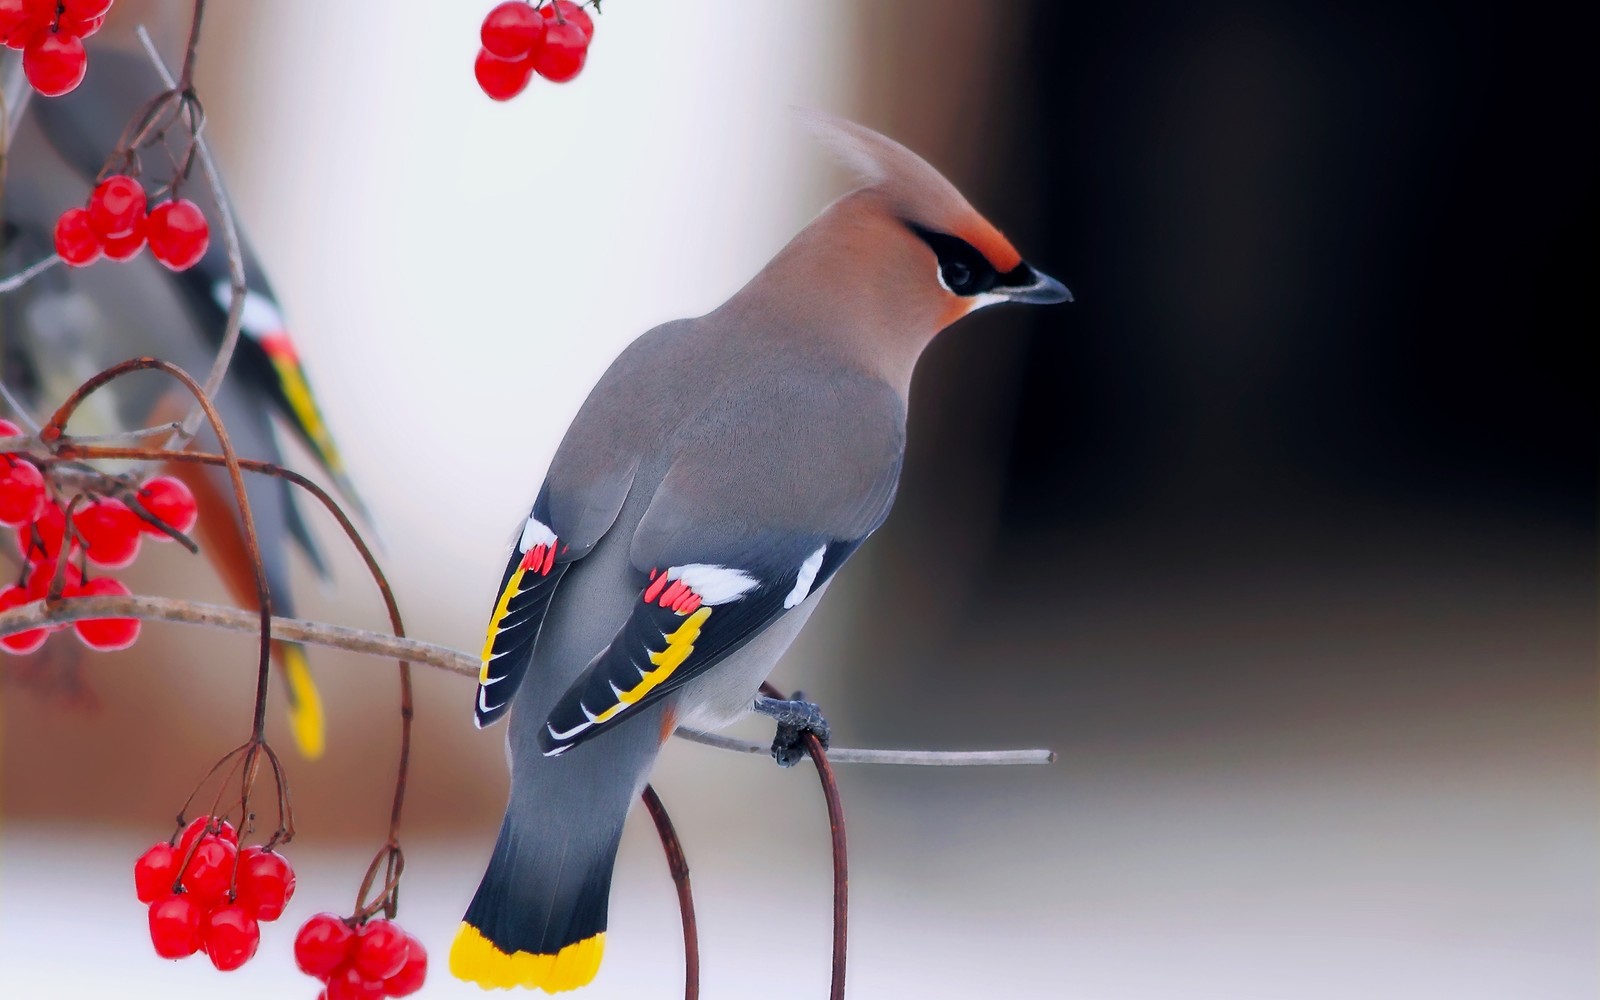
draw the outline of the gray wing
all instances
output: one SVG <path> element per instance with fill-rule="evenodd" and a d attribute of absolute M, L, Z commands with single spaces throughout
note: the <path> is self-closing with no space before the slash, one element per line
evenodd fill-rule
<path fill-rule="evenodd" d="M 824 584 L 886 516 L 893 500 L 903 453 L 903 411 L 898 396 L 881 382 L 847 373 L 818 378 L 773 375 L 752 379 L 723 394 L 673 435 L 672 463 L 633 534 L 630 560 L 639 574 L 639 598 L 618 634 L 558 700 L 539 736 L 546 755 L 560 754 L 684 686 L 730 655 Z"/>

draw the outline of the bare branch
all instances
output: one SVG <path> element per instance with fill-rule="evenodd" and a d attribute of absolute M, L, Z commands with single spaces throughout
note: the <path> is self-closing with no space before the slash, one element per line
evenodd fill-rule
<path fill-rule="evenodd" d="M 133 596 L 69 598 L 49 604 L 39 601 L 0 613 L 0 635 L 89 618 L 127 617 L 202 626 L 219 630 L 253 634 L 260 630 L 260 619 L 255 613 L 222 606 L 161 597 Z M 270 631 L 274 639 L 319 645 L 373 656 L 405 660 L 466 677 L 477 678 L 480 664 L 476 656 L 435 644 L 339 625 L 273 616 Z M 1053 762 L 1056 754 L 1047 750 L 987 751 L 968 752 L 831 748 L 827 755 L 832 762 L 895 765 L 942 766 L 1047 764 Z M 768 745 L 679 728 L 676 736 L 714 748 L 762 756 L 769 754 Z"/>
<path fill-rule="evenodd" d="M 227 195 L 203 132 L 203 127 L 197 124 L 194 136 L 196 153 L 216 205 L 228 260 L 231 296 L 224 335 L 212 367 L 203 384 L 206 396 L 214 400 L 220 390 L 239 339 L 247 288 L 241 244 Z M 135 30 L 155 69 L 169 89 L 176 89 L 177 82 L 161 57 L 145 28 L 141 24 Z M 182 450 L 198 430 L 204 415 L 197 406 L 184 420 L 181 431 L 167 446 L 174 450 Z"/>
<path fill-rule="evenodd" d="M 10 276 L 0 279 L 0 294 L 6 294 L 14 291 L 58 264 L 62 263 L 62 259 L 56 253 L 47 257 Z"/>

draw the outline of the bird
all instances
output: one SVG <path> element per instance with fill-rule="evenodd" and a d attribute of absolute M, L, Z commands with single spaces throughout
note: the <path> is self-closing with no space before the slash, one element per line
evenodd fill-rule
<path fill-rule="evenodd" d="M 943 328 L 989 304 L 1070 302 L 1067 287 L 1037 270 L 937 170 L 905 146 L 854 122 L 810 111 L 808 125 L 862 178 L 859 186 L 829 205 L 724 305 L 700 317 L 664 323 L 634 340 L 604 373 L 567 430 L 513 546 L 490 616 L 473 712 L 480 729 L 508 715 L 509 798 L 491 858 L 450 947 L 451 973 L 486 988 L 521 986 L 559 992 L 590 983 L 603 953 L 612 870 L 624 821 L 664 743 L 678 727 L 717 729 L 755 711 L 777 720 L 773 756 L 785 766 L 798 760 L 803 732 L 828 733 L 819 708 L 806 700 L 761 697 L 759 687 L 812 612 L 837 571 L 887 517 L 896 492 L 905 446 L 906 409 L 913 369 L 924 348 Z"/>
<path fill-rule="evenodd" d="M 49 407 L 99 368 L 141 352 L 160 356 L 203 378 L 220 346 L 233 294 L 224 239 L 214 238 L 201 262 L 184 272 L 168 272 L 146 254 L 128 263 L 102 262 L 83 269 L 55 268 L 5 298 L 4 374 L 28 402 Z M 53 226 L 61 210 L 82 203 L 139 104 L 166 88 L 151 63 L 141 54 L 109 46 L 95 50 L 94 67 L 78 90 L 60 98 L 31 101 L 9 153 L 4 208 L 7 260 L 30 263 L 53 249 Z M 239 455 L 283 464 L 274 420 L 286 425 L 315 458 L 356 515 L 371 523 L 321 411 L 272 286 L 244 233 L 239 236 L 247 283 L 239 341 L 216 403 Z M 171 462 L 163 470 L 188 484 L 200 508 L 198 540 L 235 602 L 254 611 L 258 595 L 225 471 Z M 298 548 L 321 578 L 329 577 L 326 563 L 286 482 L 252 475 L 246 485 L 276 614 L 293 616 L 289 551 Z M 303 757 L 320 758 L 326 747 L 325 712 L 302 645 L 279 641 L 271 649 L 289 704 L 290 733 Z M 85 415 L 103 419 L 102 431 L 151 426 L 184 418 L 192 404 L 187 395 L 156 378 L 123 379 L 111 387 L 116 406 Z M 217 233 L 220 210 L 208 186 L 196 178 L 180 192 L 198 204 Z M 214 451 L 216 442 L 205 432 L 200 441 Z"/>

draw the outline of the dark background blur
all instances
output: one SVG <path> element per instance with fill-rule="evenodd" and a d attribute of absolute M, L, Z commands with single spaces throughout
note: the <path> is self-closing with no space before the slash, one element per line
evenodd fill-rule
<path fill-rule="evenodd" d="M 846 113 L 926 154 L 1040 267 L 1074 289 L 1074 306 L 985 310 L 935 341 L 914 381 L 908 462 L 895 515 L 852 564 L 774 680 L 821 700 L 843 744 L 1055 747 L 1053 768 L 958 773 L 862 768 L 842 773 L 852 839 L 853 996 L 1203 997 L 1594 997 L 1597 985 L 1596 564 L 1595 318 L 1597 130 L 1593 19 L 1553 8 L 1352 4 L 1071 5 L 1042 1 L 875 0 L 817 5 Z M 811 776 L 675 745 L 657 773 L 700 879 L 708 996 L 819 996 L 826 986 L 827 864 Z M 122 823 L 107 871 L 121 874 L 175 793 L 234 729 L 174 712 L 171 698 L 209 672 L 190 633 L 154 630 L 138 651 L 163 660 L 164 690 L 106 668 L 89 673 L 104 707 L 88 720 L 8 694 L 2 806 L 36 831 L 6 864 L 82 865 L 66 832 Z M 498 737 L 469 730 L 457 681 L 423 677 L 413 804 L 412 919 L 442 950 L 492 839 L 503 793 Z M 303 913 L 335 904 L 386 805 L 392 720 L 356 661 L 321 654 L 335 738 L 326 762 L 294 770 L 305 860 Z M 601 996 L 675 995 L 673 912 L 655 846 L 635 823 L 624 846 Z M 428 637 L 471 649 L 482 622 L 440 611 L 416 588 L 400 597 Z M 249 17 L 220 15 L 207 45 L 249 52 Z M 482 589 L 482 566 L 442 567 L 436 593 Z M 371 606 L 341 595 L 329 619 L 377 626 Z M 188 979 L 141 980 L 162 995 L 215 986 L 205 969 Z M 633 0 L 608 0 L 602 27 L 626 24 Z M 126 962 L 149 959 L 133 926 Z M 171 590 L 214 597 L 204 579 Z M 0 918 L 25 919 L 13 893 Z M 139 766 L 113 766 L 131 744 Z"/>

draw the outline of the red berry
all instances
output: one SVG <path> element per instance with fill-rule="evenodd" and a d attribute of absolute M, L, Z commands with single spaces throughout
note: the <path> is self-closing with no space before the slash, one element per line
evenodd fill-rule
<path fill-rule="evenodd" d="M 29 572 L 25 583 L 29 600 L 39 600 L 47 597 L 55 579 L 59 562 L 56 558 L 37 562 Z M 83 572 L 75 565 L 69 562 L 64 569 L 61 596 L 66 597 L 76 596 L 83 582 Z"/>
<path fill-rule="evenodd" d="M 141 628 L 140 620 L 133 618 L 106 618 L 102 619 L 82 619 L 73 623 L 74 630 L 81 641 L 91 649 L 108 652 L 126 649 L 132 646 L 137 639 Z M 76 596 L 84 597 L 101 596 L 129 596 L 132 592 L 121 581 L 107 577 L 87 580 L 78 591 Z"/>
<path fill-rule="evenodd" d="M 586 61 L 588 39 L 575 21 L 559 22 L 552 21 L 547 29 L 543 45 L 530 56 L 535 71 L 548 80 L 558 83 L 570 81 L 580 72 Z"/>
<path fill-rule="evenodd" d="M 64 212 L 59 219 L 55 231 L 54 240 L 56 252 L 68 266 L 80 267 L 88 265 L 99 259 L 103 251 L 101 240 L 90 225 L 87 210 L 76 206 Z"/>
<path fill-rule="evenodd" d="M 481 48 L 474 65 L 475 76 L 483 92 L 496 101 L 510 100 L 525 89 L 533 73 L 532 59 L 507 60 L 498 58 Z"/>
<path fill-rule="evenodd" d="M 294 944 L 295 961 L 300 970 L 316 978 L 325 980 L 347 960 L 355 943 L 355 933 L 343 919 L 332 913 L 323 912 L 310 917 L 298 931 Z"/>
<path fill-rule="evenodd" d="M 175 959 L 186 957 L 198 951 L 202 942 L 201 932 L 202 910 L 192 897 L 184 895 L 169 895 L 151 904 L 149 911 L 149 926 L 152 942 L 158 955 L 164 958 Z"/>
<path fill-rule="evenodd" d="M 0 437 L 19 436 L 22 434 L 20 427 L 11 421 L 0 417 Z"/>
<path fill-rule="evenodd" d="M 214 836 L 206 836 L 200 841 L 182 875 L 182 886 L 198 902 L 207 909 L 224 901 L 232 882 L 237 852 L 233 845 Z"/>
<path fill-rule="evenodd" d="M 106 258 L 113 261 L 122 262 L 135 258 L 144 249 L 146 242 L 143 219 L 141 218 L 132 233 L 121 237 L 106 237 L 103 241 L 103 251 Z"/>
<path fill-rule="evenodd" d="M 260 943 L 259 921 L 239 905 L 222 905 L 211 911 L 202 922 L 203 945 L 214 966 L 220 971 L 231 971 L 240 967 L 255 955 Z"/>
<path fill-rule="evenodd" d="M 137 897 L 141 903 L 151 903 L 172 893 L 176 873 L 177 855 L 171 843 L 159 842 L 145 852 L 135 863 L 134 870 Z"/>
<path fill-rule="evenodd" d="M 50 629 L 44 628 L 35 628 L 0 637 L 0 647 L 12 654 L 21 655 L 32 653 L 41 647 L 48 637 Z M 24 605 L 34 600 L 24 588 L 13 585 L 0 589 L 0 613 Z"/>
<path fill-rule="evenodd" d="M 158 205 L 150 214 L 146 222 L 145 233 L 153 256 L 171 271 L 183 271 L 199 262 L 205 254 L 209 244 L 209 227 L 201 209 L 193 202 L 186 199 L 178 199 Z"/>
<path fill-rule="evenodd" d="M 404 930 L 389 920 L 379 918 L 369 922 L 359 930 L 353 963 L 364 979 L 381 981 L 399 972 L 406 962 L 408 937 Z"/>
<path fill-rule="evenodd" d="M 190 821 L 185 827 L 180 836 L 177 849 L 180 860 L 187 855 L 191 846 L 203 837 L 208 836 L 225 841 L 236 847 L 238 838 L 235 828 L 225 819 L 202 815 Z"/>
<path fill-rule="evenodd" d="M 47 501 L 44 477 L 38 468 L 29 462 L 6 455 L 0 455 L 0 525 L 16 527 L 35 522 L 43 512 Z"/>
<path fill-rule="evenodd" d="M 378 1000 L 384 996 L 382 980 L 372 980 L 363 976 L 352 963 L 338 967 L 327 980 L 327 1000 Z"/>
<path fill-rule="evenodd" d="M 389 997 L 402 997 L 417 992 L 422 986 L 427 975 L 428 959 L 424 945 L 415 936 L 407 934 L 408 956 L 401 970 L 383 981 L 383 992 Z"/>
<path fill-rule="evenodd" d="M 525 56 L 542 40 L 545 22 L 531 5 L 520 0 L 507 0 L 491 10 L 483 21 L 480 33 L 483 49 L 495 57 L 506 60 L 517 60 Z"/>
<path fill-rule="evenodd" d="M 81 38 L 65 31 L 44 30 L 34 35 L 24 48 L 23 67 L 25 75 L 37 92 L 46 97 L 57 97 L 73 91 L 83 80 L 87 66 L 87 55 Z"/>
<path fill-rule="evenodd" d="M 137 556 L 140 545 L 142 520 L 118 499 L 105 498 L 79 507 L 73 514 L 73 523 L 85 542 L 87 559 L 105 568 L 121 568 L 131 564 Z"/>
<path fill-rule="evenodd" d="M 193 529 L 198 517 L 198 512 L 196 500 L 186 484 L 172 476 L 157 476 L 145 481 L 139 488 L 138 501 L 146 511 L 181 533 L 186 533 Z M 155 540 L 170 540 L 170 536 L 153 524 L 141 520 L 141 529 Z"/>
<path fill-rule="evenodd" d="M 134 178 L 120 174 L 109 177 L 98 185 L 90 196 L 88 207 L 89 221 L 95 231 L 105 240 L 127 237 L 136 231 L 146 215 L 146 195 L 140 183 Z"/>
<path fill-rule="evenodd" d="M 82 20 L 104 17 L 112 5 L 113 0 L 59 0 L 63 15 Z"/>
<path fill-rule="evenodd" d="M 238 903 L 259 920 L 270 921 L 278 919 L 295 891 L 296 879 L 292 867 L 283 856 L 260 847 L 249 847 L 240 852 L 238 883 Z"/>
<path fill-rule="evenodd" d="M 4 36 L 4 44 L 15 50 L 24 50 L 26 46 L 38 33 L 48 30 L 55 13 L 54 6 L 40 0 L 0 0 L 0 36 Z"/>
<path fill-rule="evenodd" d="M 19 553 L 25 561 L 31 562 L 43 559 L 53 559 L 60 555 L 65 533 L 65 516 L 59 505 L 52 500 L 47 499 L 43 509 L 31 526 L 21 526 L 16 534 Z"/>
<path fill-rule="evenodd" d="M 563 20 L 573 23 L 583 32 L 586 43 L 592 39 L 594 27 L 593 20 L 587 12 L 571 0 L 555 0 L 555 2 L 541 9 L 540 13 L 546 19 L 552 22 Z M 556 18 L 559 7 L 560 19 Z"/>
<path fill-rule="evenodd" d="M 97 33 L 103 26 L 105 21 L 105 15 L 85 19 L 63 14 L 60 21 L 60 28 L 62 32 L 74 34 L 83 40 Z"/>

